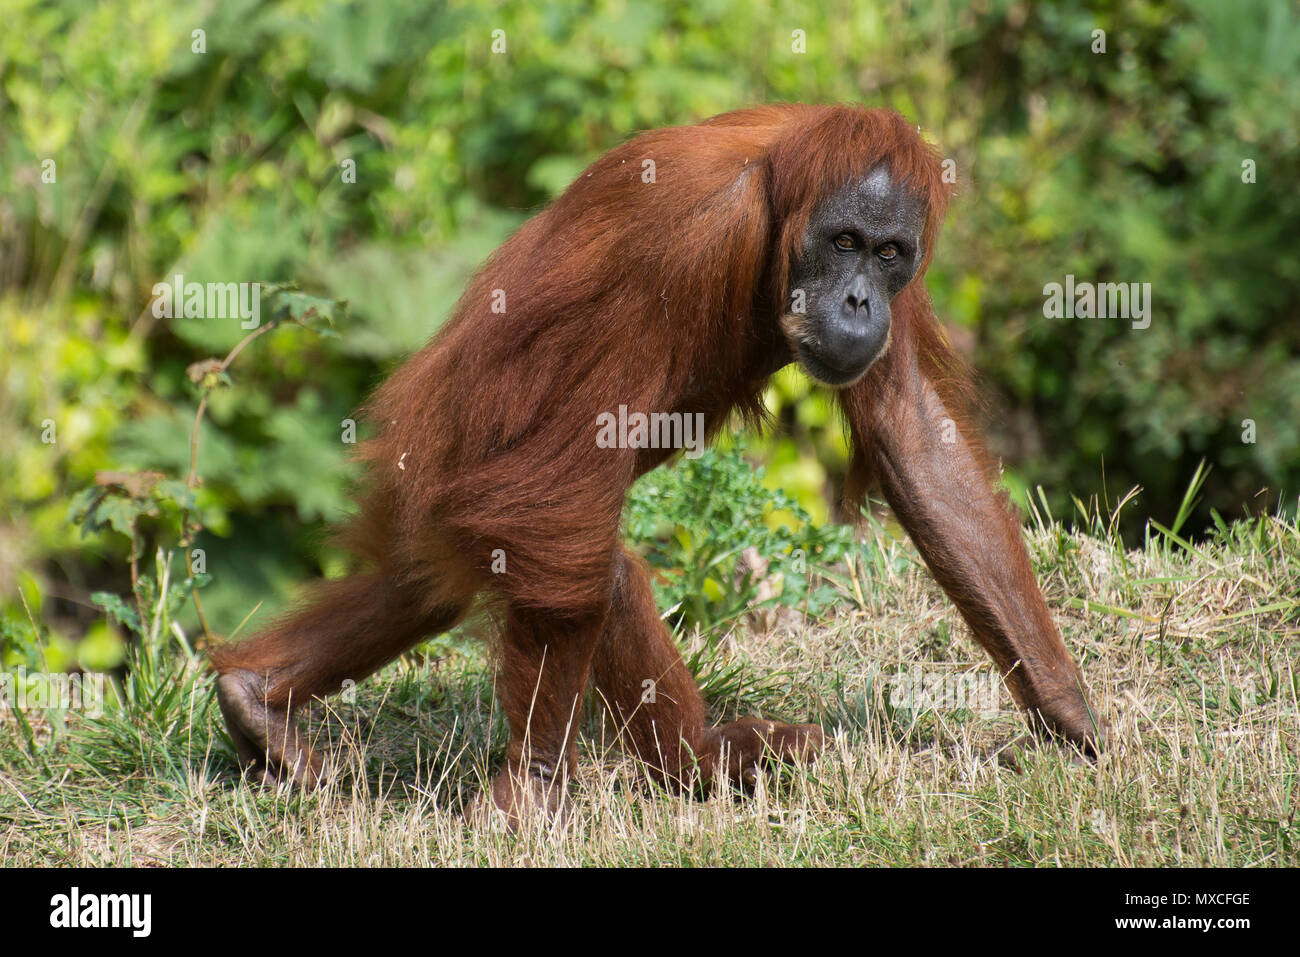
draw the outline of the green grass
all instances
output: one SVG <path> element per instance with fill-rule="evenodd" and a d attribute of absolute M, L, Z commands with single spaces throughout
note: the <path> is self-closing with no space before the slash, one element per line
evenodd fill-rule
<path fill-rule="evenodd" d="M 1203 541 L 1189 544 L 1175 528 L 1153 531 L 1141 550 L 1119 547 L 1112 518 L 1079 503 L 1083 532 L 1069 532 L 1040 512 L 1028 540 L 1041 583 L 1113 734 L 1110 749 L 1093 765 L 1051 747 L 1021 753 L 1014 769 L 997 754 L 1025 728 L 1003 692 L 1001 710 L 991 716 L 961 711 L 911 712 L 890 703 L 885 677 L 916 665 L 931 672 L 989 671 L 989 664 L 909 546 L 877 535 L 833 576 L 846 595 L 832 619 L 810 623 L 791 610 L 748 614 L 721 637 L 693 635 L 686 644 L 715 675 L 713 703 L 719 717 L 759 707 L 767 716 L 821 720 L 835 739 L 817 763 L 768 778 L 751 797 L 677 798 L 646 782 L 594 714 L 585 724 L 583 765 L 566 818 L 514 835 L 472 827 L 462 814 L 504 752 L 507 729 L 493 703 L 491 662 L 476 644 L 445 638 L 399 661 L 358 689 L 355 702 L 317 706 L 310 722 L 340 757 L 341 774 L 321 793 L 258 789 L 241 782 L 200 661 L 173 647 L 125 680 L 131 703 L 96 718 L 0 713 L 0 860 L 13 865 L 837 865 L 1296 866 L 1300 779 L 1300 531 L 1294 521 L 1267 518 L 1223 526 Z"/>

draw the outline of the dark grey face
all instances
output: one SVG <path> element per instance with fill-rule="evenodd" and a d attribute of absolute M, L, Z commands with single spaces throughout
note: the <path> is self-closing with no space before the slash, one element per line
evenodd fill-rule
<path fill-rule="evenodd" d="M 800 257 L 792 270 L 789 309 L 781 325 L 800 364 L 814 378 L 833 387 L 846 386 L 860 378 L 889 345 L 890 303 L 913 277 L 922 258 L 921 235 L 925 220 L 924 203 L 902 186 L 894 182 L 886 168 L 880 166 L 861 180 L 835 193 L 814 210 L 805 231 Z"/>

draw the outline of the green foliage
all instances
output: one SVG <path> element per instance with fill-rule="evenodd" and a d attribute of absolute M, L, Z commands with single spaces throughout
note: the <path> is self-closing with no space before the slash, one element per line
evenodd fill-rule
<path fill-rule="evenodd" d="M 126 703 L 131 704 L 130 689 L 156 675 L 163 666 L 159 642 L 173 633 L 193 664 L 194 655 L 178 620 L 183 607 L 191 599 L 206 637 L 212 637 L 196 590 L 209 583 L 204 552 L 188 550 L 204 526 L 194 491 L 201 483 L 197 468 L 200 432 L 210 397 L 218 390 L 233 385 L 229 367 L 248 344 L 286 321 L 332 336 L 335 321 L 345 313 L 346 304 L 307 294 L 288 284 L 268 284 L 265 291 L 269 316 L 221 359 L 206 359 L 192 364 L 186 371 L 199 396 L 190 436 L 188 473 L 185 480 L 170 479 L 160 472 L 97 472 L 94 485 L 73 495 L 67 521 L 81 527 L 83 535 L 114 532 L 129 543 L 131 597 L 129 601 L 110 591 L 97 591 L 89 599 L 137 639 L 128 654 L 111 630 L 98 623 L 89 630 L 83 643 L 82 664 L 101 668 L 119 665 L 124 657 L 132 658 Z M 151 543 L 155 552 L 155 574 L 140 574 L 138 563 Z M 178 550 L 184 556 L 188 575 L 179 580 L 172 577 L 172 559 Z M 6 629 L 3 647 L 25 650 L 12 629 Z M 197 570 L 193 558 L 202 555 L 202 566 Z"/>
<path fill-rule="evenodd" d="M 957 33 L 951 67 L 986 104 L 970 111 L 946 144 L 969 175 L 946 240 L 953 269 L 940 265 L 935 292 L 940 308 L 969 330 L 986 383 L 994 387 L 995 430 L 1001 450 L 1063 507 L 1069 489 L 1100 489 L 1116 498 L 1134 484 L 1143 486 L 1143 512 L 1168 521 L 1179 511 L 1186 479 L 1205 458 L 1213 468 L 1185 531 L 1200 537 L 1213 507 L 1235 516 L 1290 500 L 1300 483 L 1300 232 L 1288 227 L 1300 217 L 1300 198 L 1290 186 L 1300 174 L 1294 118 L 1300 111 L 1300 14 L 1284 0 L 1230 6 L 1208 0 L 1173 3 L 1151 1 L 1084 8 L 1065 3 L 1014 5 Z M 1070 274 L 1087 281 L 1150 282 L 1153 300 L 1150 328 L 1138 330 L 1123 320 L 1044 318 L 1042 286 Z M 1090 30 L 1106 29 L 1107 53 L 1091 52 Z M 1136 510 L 1122 523 L 1132 542 L 1143 528 Z M 1255 165 L 1256 182 L 1242 181 L 1247 159 Z M 1255 441 L 1246 438 L 1246 419 L 1257 425 Z"/>
<path fill-rule="evenodd" d="M 764 485 L 764 468 L 749 463 L 737 448 L 729 451 L 708 450 L 695 459 L 684 459 L 677 468 L 653 470 L 633 487 L 626 510 L 627 533 L 633 542 L 640 545 L 654 572 L 654 588 L 661 607 L 670 607 L 675 621 L 686 627 L 707 627 L 731 620 L 750 608 L 773 604 L 797 607 L 815 617 L 842 595 L 816 571 L 841 560 L 852 545 L 851 529 L 839 525 L 813 525 L 804 509 L 787 493 Z M 760 596 L 761 587 L 771 594 Z"/>
<path fill-rule="evenodd" d="M 151 538 L 184 511 L 209 559 L 208 605 L 219 631 L 229 632 L 261 601 L 271 613 L 301 579 L 340 567 L 320 529 L 348 513 L 353 472 L 340 427 L 391 366 L 437 331 L 471 271 L 530 213 L 556 195 L 586 163 L 635 132 L 769 100 L 848 101 L 895 107 L 914 118 L 956 164 L 958 197 L 929 276 L 936 308 L 983 376 L 993 442 L 1016 498 L 1071 516 L 1071 491 L 1104 512 L 1135 483 L 1145 492 L 1108 531 L 1139 543 L 1149 514 L 1192 544 L 1222 520 L 1292 502 L 1300 481 L 1300 195 L 1295 116 L 1300 115 L 1300 13 L 1288 0 L 1236 5 L 1205 0 L 947 4 L 598 0 L 569 3 L 235 1 L 200 8 L 152 0 L 94 5 L 23 0 L 8 6 L 0 42 L 0 607 L 7 621 L 26 622 L 14 585 L 27 568 L 51 597 L 37 616 L 53 650 L 102 622 L 90 595 L 132 593 L 125 559 L 155 554 L 120 531 L 134 521 Z M 848 458 L 831 397 L 792 370 L 775 378 L 766 400 L 779 427 L 772 437 L 747 439 L 768 475 L 819 525 Z M 189 281 L 300 281 L 321 298 L 285 287 L 276 315 L 329 329 L 333 299 L 355 302 L 345 335 L 305 337 L 275 328 L 241 359 L 238 373 L 195 383 L 189 370 L 234 348 L 246 332 L 230 321 L 156 318 L 149 308 L 153 286 L 180 273 Z M 687 544 L 655 545 L 685 618 L 721 621 L 744 595 L 727 550 L 750 543 L 784 575 L 784 544 L 722 532 L 730 544 L 708 553 L 698 539 L 723 527 L 724 515 L 701 525 L 679 514 L 698 573 L 683 570 Z M 103 495 L 88 535 L 68 519 L 70 501 L 106 470 L 187 475 L 196 384 L 207 396 L 193 505 Z M 1070 273 L 1085 281 L 1150 282 L 1155 302 L 1148 330 L 1113 321 L 1046 319 L 1042 288 Z M 1208 471 L 1193 508 L 1180 515 L 1187 479 L 1203 460 Z M 1092 52 L 1095 28 L 1106 30 L 1107 52 Z M 1242 182 L 1242 161 L 1255 163 L 1256 183 Z M 493 30 L 504 30 L 505 52 L 492 52 Z M 807 53 L 794 52 L 793 30 L 803 30 Z"/>
<path fill-rule="evenodd" d="M 32 671 L 43 670 L 46 660 L 46 655 L 41 636 L 37 628 L 28 622 L 11 615 L 0 618 L 0 666 L 4 671 L 21 667 Z"/>
<path fill-rule="evenodd" d="M 84 490 L 73 497 L 69 512 L 69 520 L 83 526 L 83 533 L 98 532 L 111 528 L 129 539 L 134 538 L 138 526 L 144 519 L 156 519 L 167 526 L 177 538 L 181 534 L 184 513 L 194 509 L 194 495 L 182 481 L 164 479 L 160 473 L 135 473 L 131 474 L 101 473 L 101 484 Z"/>

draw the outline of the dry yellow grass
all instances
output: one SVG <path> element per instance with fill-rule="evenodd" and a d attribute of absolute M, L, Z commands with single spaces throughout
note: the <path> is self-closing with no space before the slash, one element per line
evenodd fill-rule
<path fill-rule="evenodd" d="M 768 713 L 823 721 L 835 739 L 811 767 L 781 771 L 748 797 L 679 798 L 645 782 L 595 718 L 585 724 L 583 767 L 564 817 L 514 835 L 469 826 L 462 814 L 504 744 L 502 721 L 490 707 L 491 671 L 481 653 L 467 646 L 437 659 L 402 661 L 363 687 L 357 701 L 316 717 L 315 726 L 332 739 L 345 768 L 322 793 L 267 792 L 238 782 L 202 676 L 176 713 L 146 720 L 110 715 L 93 724 L 71 716 L 61 732 L 37 726 L 34 747 L 5 732 L 0 751 L 0 858 L 14 864 L 427 866 L 718 865 L 774 866 L 979 865 L 1296 865 L 1300 732 L 1297 671 L 1300 540 L 1294 525 L 1266 519 L 1260 532 L 1184 551 L 1156 545 L 1122 554 L 1103 540 L 1048 527 L 1031 535 L 1031 548 L 1050 602 L 1112 731 L 1111 748 L 1093 765 L 1051 747 L 1020 753 L 1016 771 L 996 754 L 1024 728 L 1004 691 L 993 715 L 945 708 L 919 712 L 891 705 L 888 677 L 915 668 L 927 674 L 988 673 L 989 666 L 942 594 L 915 560 L 856 566 L 851 594 L 832 621 L 783 620 L 763 635 L 745 626 L 726 638 L 719 652 L 748 678 Z M 875 543 L 896 558 L 914 555 L 904 545 Z M 171 720 L 170 738 L 151 728 Z"/>

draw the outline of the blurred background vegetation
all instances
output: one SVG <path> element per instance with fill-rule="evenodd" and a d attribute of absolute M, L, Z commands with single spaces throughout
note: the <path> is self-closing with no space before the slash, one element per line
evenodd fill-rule
<path fill-rule="evenodd" d="M 1170 522 L 1201 459 L 1211 468 L 1188 531 L 1197 533 L 1215 509 L 1228 518 L 1294 503 L 1300 477 L 1300 16 L 1292 0 L 1154 2 L 810 2 L 412 2 L 5 2 L 0 59 L 0 600 L 7 620 L 26 620 L 19 592 L 57 638 L 105 627 L 89 596 L 101 588 L 125 593 L 127 540 L 106 530 L 83 537 L 68 504 L 102 470 L 154 469 L 183 478 L 197 399 L 186 366 L 228 352 L 243 334 L 234 323 L 153 319 L 151 287 L 180 272 L 190 281 L 292 281 L 352 308 L 333 339 L 286 324 L 241 355 L 229 388 L 213 391 L 204 423 L 196 501 L 211 584 L 203 593 L 214 630 L 229 634 L 261 600 L 274 609 L 299 581 L 343 567 L 321 530 L 348 512 L 352 470 L 339 425 L 383 376 L 439 327 L 475 265 L 594 158 L 638 131 L 774 100 L 891 105 L 915 120 L 956 164 L 960 192 L 928 280 L 938 311 L 982 377 L 984 418 L 1014 497 L 1040 486 L 1057 516 L 1071 514 L 1071 496 L 1113 502 L 1140 484 L 1132 535 L 1146 516 Z M 787 369 L 770 389 L 776 434 L 748 440 L 747 454 L 767 465 L 762 481 L 823 523 L 845 464 L 845 443 L 827 396 Z M 1117 320 L 1044 318 L 1043 286 L 1069 275 L 1088 281 L 1151 282 L 1154 301 L 1148 330 Z M 492 53 L 493 31 L 504 31 L 505 53 Z M 1243 442 L 1244 419 L 1256 423 L 1255 442 Z M 1242 182 L 1244 160 L 1254 161 L 1255 183 Z M 340 174 L 354 160 L 355 184 Z"/>

